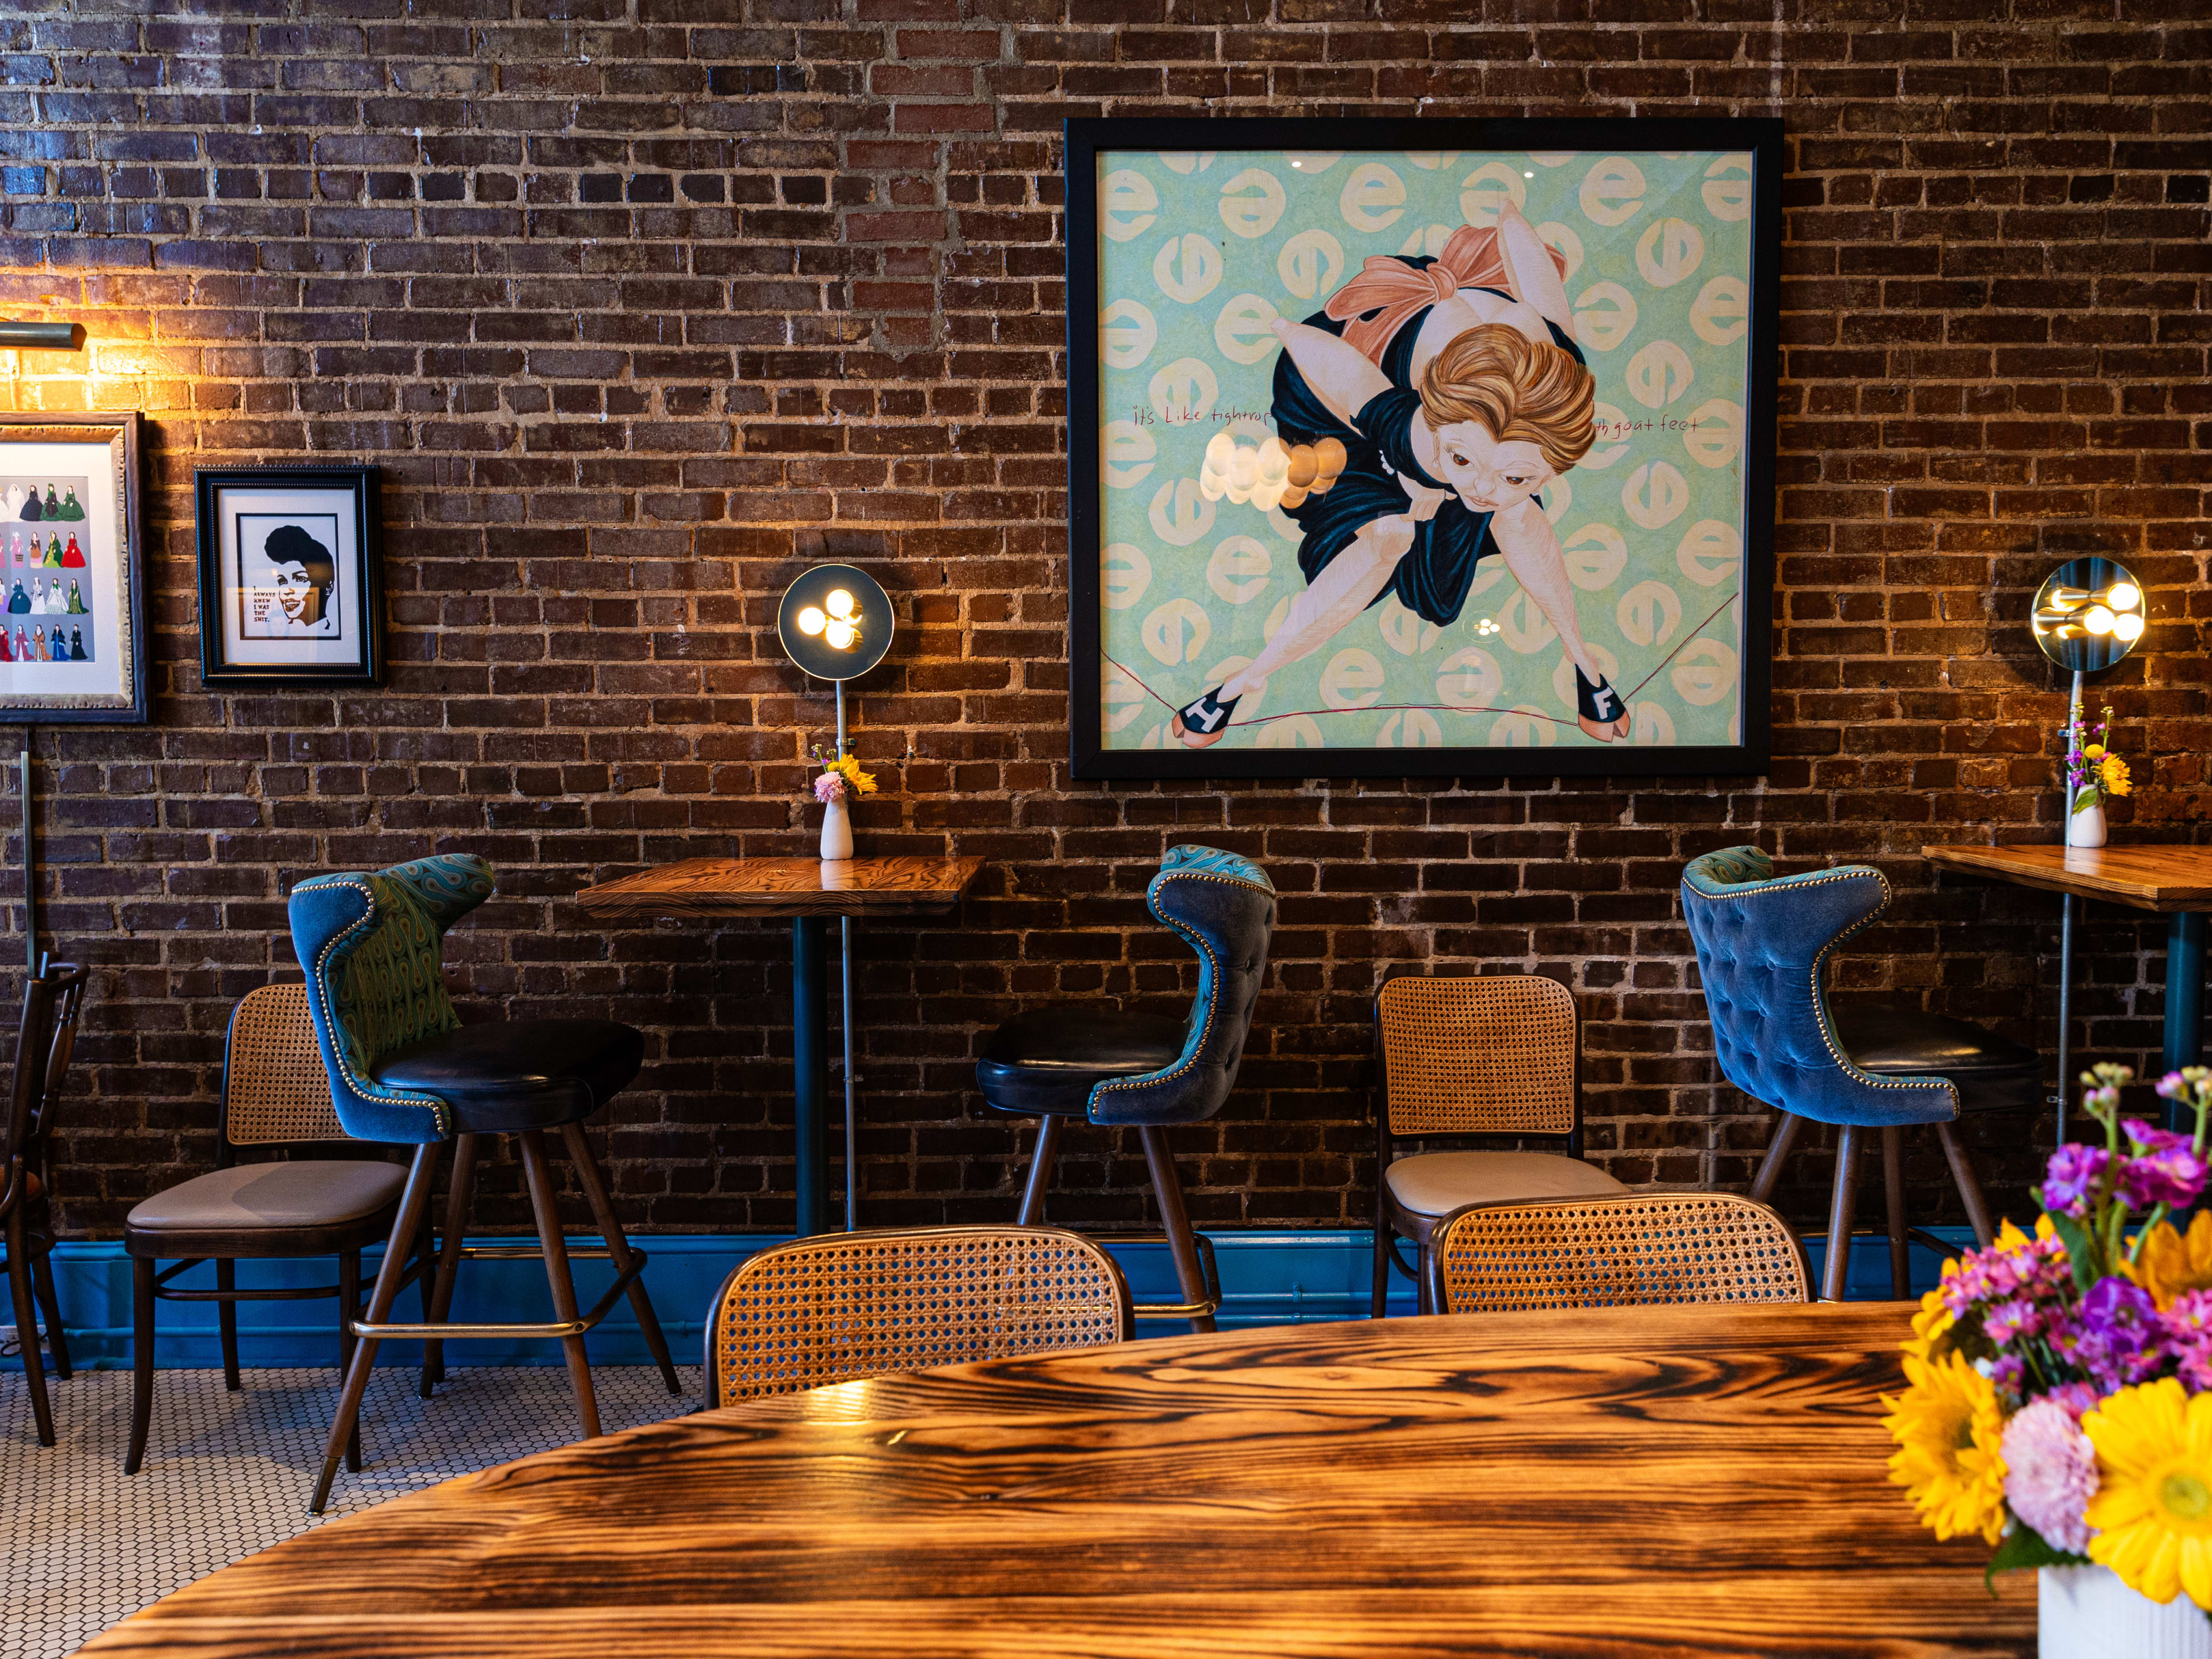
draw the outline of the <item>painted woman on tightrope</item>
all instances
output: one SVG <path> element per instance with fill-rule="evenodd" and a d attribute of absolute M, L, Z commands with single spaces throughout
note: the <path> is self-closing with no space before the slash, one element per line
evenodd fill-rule
<path fill-rule="evenodd" d="M 1272 418 L 1285 447 L 1341 443 L 1346 458 L 1341 475 L 1282 507 L 1304 532 L 1297 558 L 1308 586 L 1253 663 L 1177 712 L 1172 731 L 1188 747 L 1209 747 L 1227 732 L 1239 700 L 1259 692 L 1276 670 L 1313 653 L 1388 592 L 1425 622 L 1446 627 L 1459 618 L 1481 560 L 1497 555 L 1544 614 L 1575 666 L 1577 725 L 1590 738 L 1608 742 L 1630 735 L 1630 714 L 1582 640 L 1563 555 L 1538 495 L 1545 484 L 1578 463 L 1594 443 L 1594 383 L 1575 337 L 1559 262 L 1519 212 L 1508 204 L 1494 229 L 1462 226 L 1437 257 L 1376 256 L 1306 323 L 1276 322 L 1285 348 L 1276 364 Z"/>

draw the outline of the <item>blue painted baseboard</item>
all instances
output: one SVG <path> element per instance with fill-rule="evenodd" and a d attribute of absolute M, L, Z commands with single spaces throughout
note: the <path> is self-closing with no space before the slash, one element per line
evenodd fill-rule
<path fill-rule="evenodd" d="M 1364 1230 L 1300 1229 L 1211 1231 L 1224 1291 L 1219 1325 L 1230 1328 L 1365 1317 L 1370 1304 L 1371 1234 Z M 663 1328 L 681 1364 L 700 1356 L 705 1315 L 724 1276 L 750 1254 L 782 1241 L 770 1235 L 648 1235 L 635 1241 L 650 1255 L 645 1278 Z M 62 1242 L 53 1258 L 71 1358 L 91 1368 L 127 1367 L 131 1359 L 131 1265 L 118 1241 Z M 332 1365 L 336 1359 L 335 1301 L 244 1303 L 240 1309 L 241 1364 L 252 1367 Z M 452 1315 L 457 1322 L 550 1319 L 543 1267 L 534 1260 L 486 1260 L 464 1266 Z M 221 1363 L 214 1304 L 164 1302 L 158 1307 L 157 1366 L 208 1369 Z M 1179 1300 L 1171 1263 L 1164 1244 L 1113 1246 L 1139 1303 Z M 448 1364 L 559 1364 L 558 1345 L 547 1342 L 467 1341 L 448 1346 Z M 641 1334 L 624 1300 L 588 1340 L 595 1363 L 650 1364 Z M 1846 1293 L 1856 1299 L 1888 1295 L 1887 1243 L 1878 1237 L 1855 1237 Z M 335 1282 L 335 1262 L 241 1262 L 241 1285 L 307 1286 Z M 612 1267 L 601 1261 L 575 1263 L 580 1299 L 587 1308 L 611 1280 Z M 1912 1261 L 1915 1293 L 1936 1284 L 1942 1257 L 1916 1243 Z M 392 1341 L 383 1346 L 379 1364 L 419 1364 L 419 1344 Z M 1413 1283 L 1394 1273 L 1389 1309 L 1395 1315 L 1415 1310 Z M 1817 1283 L 1826 1242 L 1817 1236 L 1807 1241 Z M 1966 1229 L 1934 1230 L 1961 1249 L 1972 1243 Z M 1176 1334 L 1180 1322 L 1144 1323 L 1139 1335 Z M 418 1317 L 411 1290 L 402 1297 L 398 1318 Z M 201 1267 L 179 1285 L 212 1284 L 212 1267 Z M 378 1253 L 370 1252 L 365 1271 L 373 1274 Z"/>

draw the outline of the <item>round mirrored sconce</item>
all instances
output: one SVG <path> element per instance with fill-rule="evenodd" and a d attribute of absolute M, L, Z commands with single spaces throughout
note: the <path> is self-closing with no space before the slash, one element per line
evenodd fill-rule
<path fill-rule="evenodd" d="M 873 668 L 887 653 L 896 625 L 892 607 L 885 590 L 866 573 L 849 565 L 830 564 L 809 568 L 791 584 L 781 601 L 778 619 L 779 636 L 787 654 L 807 674 L 842 684 Z"/>
<path fill-rule="evenodd" d="M 2110 668 L 2124 658 L 2145 633 L 2148 605 L 2142 588 L 2133 574 L 2117 562 L 2097 556 L 2070 560 L 2051 573 L 2036 594 L 2030 623 L 2038 645 L 2052 662 L 2078 676 Z"/>

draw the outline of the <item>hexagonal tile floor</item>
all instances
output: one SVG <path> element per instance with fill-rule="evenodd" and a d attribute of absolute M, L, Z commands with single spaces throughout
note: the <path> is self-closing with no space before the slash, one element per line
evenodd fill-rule
<path fill-rule="evenodd" d="M 362 1413 L 365 1470 L 340 1475 L 327 1515 L 312 1518 L 305 1510 L 337 1393 L 336 1371 L 313 1369 L 246 1370 L 241 1392 L 226 1392 L 219 1370 L 159 1372 L 149 1452 L 139 1475 L 125 1476 L 131 1380 L 129 1371 L 80 1371 L 66 1383 L 51 1378 L 58 1445 L 39 1447 L 20 1361 L 9 1355 L 0 1365 L 0 1659 L 61 1659 L 106 1626 L 208 1572 L 328 1520 L 441 1480 L 568 1443 L 578 1429 L 565 1371 L 558 1367 L 454 1368 L 431 1402 L 416 1397 L 413 1370 L 379 1370 Z M 593 1370 L 603 1425 L 611 1431 L 694 1410 L 702 1400 L 699 1368 L 685 1368 L 686 1395 L 672 1398 L 653 1368 L 605 1367 Z"/>

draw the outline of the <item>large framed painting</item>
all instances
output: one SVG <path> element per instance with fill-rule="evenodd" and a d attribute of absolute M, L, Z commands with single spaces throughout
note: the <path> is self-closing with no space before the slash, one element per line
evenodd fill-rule
<path fill-rule="evenodd" d="M 0 723 L 143 723 L 148 714 L 139 481 L 139 416 L 130 414 L 0 413 Z"/>
<path fill-rule="evenodd" d="M 383 599 L 380 562 L 379 474 L 374 466 L 201 470 L 195 476 L 203 683 L 210 687 L 375 687 L 383 675 Z"/>
<path fill-rule="evenodd" d="M 1781 123 L 1765 119 L 1532 120 L 1073 119 L 1066 126 L 1072 560 L 1073 767 L 1087 778 L 1759 773 L 1768 761 Z"/>

